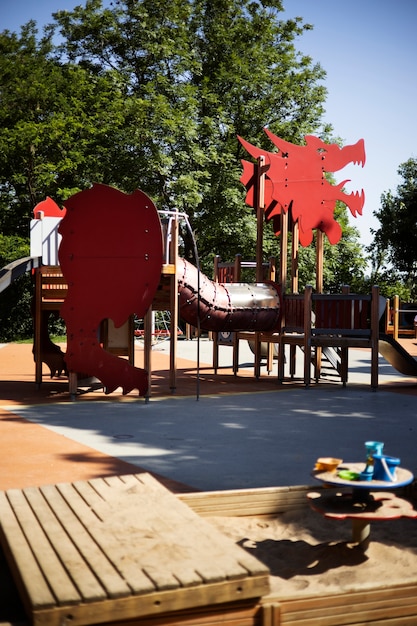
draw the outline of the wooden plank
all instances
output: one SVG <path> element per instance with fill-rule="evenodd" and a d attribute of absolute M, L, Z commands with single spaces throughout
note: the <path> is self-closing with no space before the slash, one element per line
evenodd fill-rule
<path fill-rule="evenodd" d="M 70 621 L 81 625 L 138 618 L 145 615 L 259 597 L 269 590 L 269 571 L 263 564 L 216 529 L 149 475 L 139 475 L 102 478 L 88 481 L 7 492 L 4 518 L 12 516 L 12 529 L 5 539 L 13 545 L 15 526 L 23 529 L 25 550 L 13 561 L 15 569 L 24 571 L 26 553 L 31 551 L 35 588 L 38 579 L 43 580 L 43 587 L 51 592 L 48 597 L 31 596 L 31 581 L 21 581 L 29 598 L 28 606 L 31 610 L 34 626 L 59 626 Z"/>
<path fill-rule="evenodd" d="M 42 527 L 22 491 L 16 489 L 7 491 L 7 496 L 15 515 L 19 525 L 23 532 L 31 550 L 41 569 L 42 575 L 38 574 L 39 581 L 44 579 L 50 588 L 57 602 L 68 605 L 74 604 L 81 601 L 81 597 L 63 565 L 57 556 Z M 33 606 L 38 602 L 37 593 L 35 593 L 35 597 L 31 598 L 31 602 Z"/>
<path fill-rule="evenodd" d="M 172 501 L 179 500 L 165 489 L 162 493 L 160 485 L 151 475 L 138 475 L 138 481 L 145 482 L 148 494 L 153 493 L 155 497 L 152 513 L 152 517 L 156 515 L 157 519 L 157 529 L 167 538 L 167 543 L 176 542 L 176 547 L 198 544 L 199 562 L 199 573 L 206 581 L 210 580 L 209 570 L 216 581 L 218 575 L 216 571 L 220 568 L 224 579 L 226 571 L 228 579 L 237 579 L 248 574 L 259 574 L 266 569 L 255 559 L 247 559 L 248 554 L 244 551 L 230 549 L 229 541 L 220 533 L 215 539 L 212 535 L 213 527 L 202 519 L 196 517 L 196 513 L 187 506 L 174 506 Z M 170 515 L 166 516 L 167 507 L 170 507 Z M 133 487 L 130 486 L 128 493 L 133 494 Z M 135 493 L 135 502 L 137 502 L 139 494 Z M 217 563 L 214 569 L 213 560 Z M 146 523 L 152 523 L 149 518 Z"/>
<path fill-rule="evenodd" d="M 73 484 L 62 484 L 57 486 L 62 495 L 82 524 L 92 535 L 105 556 L 119 574 L 121 580 L 114 580 L 116 587 L 112 596 L 124 595 L 124 589 L 137 594 L 151 593 L 156 590 L 155 585 L 137 564 L 131 558 L 126 558 L 126 551 L 118 544 L 117 537 L 108 532 L 102 523 L 102 519 L 98 517 L 87 501 L 79 497 L 80 491 L 83 496 L 91 496 L 90 501 L 98 497 L 96 492 L 86 483 L 86 490 L 83 483 L 78 482 Z M 129 553 L 133 550 L 129 545 Z"/>
<path fill-rule="evenodd" d="M 252 516 L 273 515 L 289 511 L 302 510 L 310 507 L 306 495 L 312 490 L 321 493 L 328 490 L 320 485 L 311 484 L 304 486 L 276 487 L 234 490 L 177 494 L 176 497 L 201 516 L 205 517 L 216 516 L 248 517 Z M 402 494 L 407 498 L 406 487 L 396 491 L 397 495 Z"/>
<path fill-rule="evenodd" d="M 257 577 L 253 580 L 249 579 L 232 583 L 223 581 L 219 583 L 207 586 L 201 586 L 194 589 L 190 595 L 190 588 L 183 588 L 139 596 L 131 596 L 127 598 L 101 602 L 77 605 L 70 607 L 59 607 L 43 611 L 39 611 L 33 614 L 33 626 L 64 626 L 71 623 L 81 625 L 114 622 L 118 624 L 126 620 L 135 620 L 135 623 L 141 624 L 141 616 L 169 614 L 194 606 L 208 606 L 239 601 L 249 598 L 258 598 L 268 592 L 268 584 L 263 577 Z"/>
<path fill-rule="evenodd" d="M 263 619 L 262 608 L 257 604 L 250 600 L 240 602 L 236 602 L 232 605 L 228 604 L 218 605 L 182 610 L 175 612 L 176 614 L 152 616 L 140 620 L 140 626 L 239 626 L 276 626 L 276 624 L 267 625 Z M 113 626 L 127 626 L 119 622 Z"/>
<path fill-rule="evenodd" d="M 102 587 L 71 539 L 65 527 L 61 523 L 59 518 L 55 515 L 48 502 L 43 496 L 43 492 L 36 488 L 25 488 L 23 492 L 30 506 L 36 513 L 36 517 L 43 531 L 46 535 L 50 544 L 60 561 L 61 567 L 68 575 L 77 590 L 79 597 L 75 601 L 83 600 L 87 602 L 106 598 L 106 594 Z M 53 497 L 51 504 L 53 505 Z"/>
<path fill-rule="evenodd" d="M 177 497 L 197 513 L 202 516 L 242 516 L 246 517 L 252 515 L 272 515 L 290 510 L 299 510 L 308 507 L 307 494 L 312 488 L 311 484 L 310 486 L 267 488 L 219 491 L 199 493 L 177 494 Z"/>
<path fill-rule="evenodd" d="M 176 273 L 176 269 L 174 264 L 163 264 L 161 274 L 164 275 L 171 275 Z"/>
<path fill-rule="evenodd" d="M 140 560 L 143 568 L 159 588 L 171 588 L 171 578 L 178 587 L 178 581 L 185 585 L 189 576 L 188 584 L 200 584 L 202 579 L 206 582 L 218 582 L 227 578 L 231 580 L 243 578 L 249 574 L 257 574 L 265 570 L 256 559 L 249 558 L 245 550 L 236 552 L 230 549 L 229 541 L 220 533 L 213 541 L 213 527 L 200 519 L 195 523 L 198 518 L 190 508 L 183 505 L 175 506 L 176 497 L 166 490 L 161 491 L 160 484 L 150 476 L 147 480 L 147 490 L 139 475 L 136 485 L 131 485 L 124 490 L 112 489 L 105 480 L 95 479 L 91 483 L 106 501 L 114 505 L 111 522 L 113 531 L 117 533 L 120 527 L 120 543 L 128 535 L 130 540 L 140 547 Z M 144 528 L 153 533 L 158 542 L 153 547 L 149 539 L 143 544 L 141 535 Z M 171 577 L 166 571 L 166 564 L 170 562 L 181 562 L 182 571 L 175 569 Z M 130 503 L 128 498 L 132 498 L 132 505 L 142 511 L 140 518 L 129 516 Z M 198 565 L 195 561 L 195 553 L 198 544 Z M 192 578 L 191 574 L 193 567 L 198 569 Z M 185 567 L 186 579 L 181 577 Z M 161 570 L 161 562 L 165 563 Z"/>
<path fill-rule="evenodd" d="M 348 292 L 344 293 L 323 294 L 317 293 L 313 294 L 313 302 L 322 302 L 324 301 L 335 302 L 343 300 L 344 301 L 351 301 L 360 300 L 366 302 L 373 300 L 371 294 L 357 294 Z"/>
<path fill-rule="evenodd" d="M 56 487 L 51 485 L 39 488 L 53 511 L 64 527 L 70 534 L 73 542 L 82 557 L 94 573 L 109 598 L 122 597 L 130 594 L 130 589 L 127 584 L 120 576 L 112 563 L 110 562 L 88 530 L 80 521 Z"/>
<path fill-rule="evenodd" d="M 28 543 L 24 535 L 13 510 L 4 492 L 0 492 L 0 539 L 10 568 L 27 612 L 40 606 L 48 608 L 54 606 L 56 602 Z"/>
<path fill-rule="evenodd" d="M 311 338 L 311 346 L 331 347 L 352 348 L 371 348 L 371 342 L 370 337 L 365 337 L 361 338 L 357 337 L 330 335 L 325 334 L 325 335 L 314 334 Z"/>
<path fill-rule="evenodd" d="M 299 600 L 290 600 L 280 599 L 280 624 L 288 626 L 294 624 L 306 626 L 338 626 L 370 623 L 375 624 L 380 623 L 389 624 L 389 619 L 404 618 L 410 620 L 417 612 L 416 598 L 417 585 L 398 586 L 370 589 L 359 592 L 350 592 L 325 596 L 304 598 Z M 413 622 L 403 622 L 409 624 Z"/>
<path fill-rule="evenodd" d="M 408 584 L 384 585 L 377 585 L 373 586 L 370 582 L 368 588 L 360 591 L 350 591 L 346 593 L 334 593 L 330 595 L 321 595 L 318 606 L 323 603 L 329 608 L 337 607 L 346 602 L 346 596 L 354 598 L 354 604 L 359 605 L 369 602 L 377 602 L 386 600 L 387 596 L 400 603 L 407 602 L 409 598 L 415 600 L 417 593 L 417 583 Z M 308 609 L 317 603 L 317 597 L 311 596 L 296 598 L 287 598 L 283 595 L 278 602 L 285 602 L 287 607 L 298 611 Z M 266 600 L 272 600 L 274 596 L 270 595 Z M 386 590 L 390 590 L 389 595 Z"/>
<path fill-rule="evenodd" d="M 339 607 L 329 608 L 324 601 L 317 598 L 314 606 L 309 611 L 299 612 L 292 614 L 285 613 L 285 602 L 281 606 L 280 624 L 287 626 L 293 624 L 307 626 L 351 626 L 367 624 L 380 624 L 385 626 L 402 623 L 408 626 L 415 623 L 412 619 L 416 617 L 417 609 L 415 599 L 407 605 L 400 604 L 397 600 L 393 599 L 393 604 L 391 608 L 384 602 L 373 604 L 355 604 L 352 598 L 347 593 Z"/>

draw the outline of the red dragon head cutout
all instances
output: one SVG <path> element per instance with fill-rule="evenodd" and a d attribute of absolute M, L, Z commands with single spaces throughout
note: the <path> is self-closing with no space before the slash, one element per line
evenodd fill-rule
<path fill-rule="evenodd" d="M 341 189 L 350 180 L 345 180 L 336 185 L 330 184 L 325 177 L 325 173 L 338 171 L 350 163 L 360 164 L 363 168 L 365 161 L 365 152 L 363 138 L 355 144 L 340 148 L 337 144 L 326 144 L 319 138 L 309 135 L 305 137 L 306 145 L 298 146 L 283 140 L 266 129 L 264 130 L 279 151 L 271 153 L 257 148 L 240 137 L 239 141 L 253 158 L 264 157 L 266 174 L 265 187 L 265 214 L 268 221 L 291 209 L 292 220 L 298 221 L 301 245 L 308 246 L 312 241 L 314 228 L 325 232 L 331 244 L 335 244 L 340 240 L 342 233 L 341 228 L 334 218 L 335 206 L 337 199 L 348 206 L 353 216 L 361 215 L 365 199 L 364 191 L 345 194 Z M 240 180 L 247 189 L 246 203 L 254 207 L 254 163 L 242 160 L 243 172 Z"/>

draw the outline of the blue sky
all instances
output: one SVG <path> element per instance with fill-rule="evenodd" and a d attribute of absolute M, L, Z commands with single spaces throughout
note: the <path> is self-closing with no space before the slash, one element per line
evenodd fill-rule
<path fill-rule="evenodd" d="M 297 48 L 321 64 L 328 74 L 325 82 L 328 92 L 325 120 L 333 125 L 335 135 L 341 137 L 345 145 L 355 143 L 359 138 L 364 138 L 367 157 L 366 167 L 347 167 L 336 175 L 337 182 L 351 177 L 352 182 L 346 186 L 349 191 L 364 188 L 366 197 L 363 216 L 350 220 L 360 231 L 362 244 L 368 245 L 373 241 L 369 229 L 378 227 L 378 222 L 371 214 L 380 207 L 381 194 L 390 190 L 394 192 L 401 181 L 397 174 L 398 166 L 412 157 L 417 157 L 417 38 L 415 30 L 417 22 L 417 0 L 284 0 L 284 19 L 297 16 L 314 25 L 314 30 L 306 32 L 296 43 Z M 51 13 L 61 9 L 70 10 L 78 4 L 84 4 L 84 0 L 0 0 L 0 30 L 7 29 L 16 31 L 31 18 L 41 26 L 51 20 Z"/>
<path fill-rule="evenodd" d="M 338 173 L 337 180 L 352 178 L 348 189 L 364 188 L 366 199 L 362 217 L 352 218 L 351 222 L 360 230 L 362 243 L 369 245 L 373 240 L 368 228 L 378 228 L 379 221 L 372 217 L 372 212 L 380 207 L 380 195 L 389 190 L 395 191 L 401 179 L 397 174 L 398 166 L 413 156 L 417 158 L 417 41 L 416 33 L 417 15 L 417 0 L 286 0 L 286 17 L 302 16 L 305 22 L 314 24 L 314 30 L 305 33 L 299 41 L 298 48 L 320 63 L 327 72 L 325 84 L 328 90 L 325 119 L 332 124 L 336 135 L 341 137 L 345 145 L 355 143 L 360 137 L 364 139 L 367 158 L 365 168 L 349 167 Z"/>

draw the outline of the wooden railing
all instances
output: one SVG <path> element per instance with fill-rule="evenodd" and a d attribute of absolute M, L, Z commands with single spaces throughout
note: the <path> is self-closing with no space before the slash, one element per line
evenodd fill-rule
<path fill-rule="evenodd" d="M 413 322 L 413 327 L 401 327 L 400 322 L 400 313 L 414 314 L 417 318 L 417 310 L 407 309 L 400 309 L 401 303 L 397 294 L 393 299 L 393 306 L 391 309 L 390 300 L 386 299 L 386 310 L 385 333 L 388 334 L 392 334 L 394 339 L 398 341 L 399 335 L 406 335 L 411 336 L 417 339 L 417 326 L 416 322 Z"/>
<path fill-rule="evenodd" d="M 283 310 L 279 355 L 278 378 L 282 381 L 284 377 L 284 348 L 286 344 L 290 345 L 290 375 L 294 375 L 295 367 L 293 362 L 295 349 L 298 344 L 304 351 L 304 381 L 307 386 L 310 382 L 310 370 L 312 360 L 315 366 L 315 376 L 317 380 L 320 376 L 321 358 L 321 349 L 331 347 L 339 350 L 341 362 L 340 372 L 343 384 L 347 383 L 348 363 L 348 349 L 354 347 L 371 348 L 371 386 L 375 389 L 378 385 L 378 348 L 379 326 L 379 287 L 373 287 L 371 294 L 364 295 L 347 293 L 337 294 L 312 294 L 312 286 L 307 286 L 303 295 L 293 294 L 284 294 L 282 304 Z"/>

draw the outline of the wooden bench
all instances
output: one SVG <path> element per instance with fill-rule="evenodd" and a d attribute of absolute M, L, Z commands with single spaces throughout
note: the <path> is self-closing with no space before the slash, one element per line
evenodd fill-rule
<path fill-rule="evenodd" d="M 340 373 L 343 384 L 347 384 L 348 376 L 348 348 L 371 348 L 371 387 L 375 389 L 378 387 L 378 349 L 379 327 L 379 287 L 373 286 L 371 294 L 364 295 L 347 293 L 337 294 L 312 294 L 312 310 L 314 314 L 315 320 L 310 329 L 310 337 L 308 343 L 308 356 L 311 360 L 311 349 L 316 348 L 315 371 L 316 381 L 320 376 L 321 361 L 319 349 L 330 347 L 340 350 Z"/>

